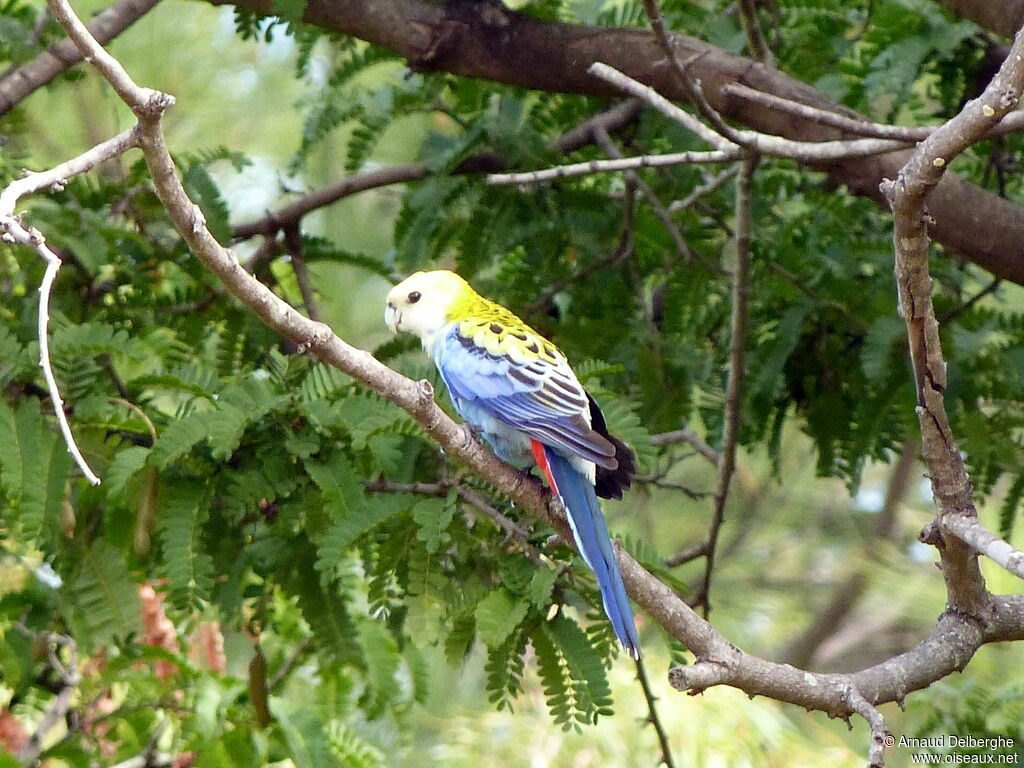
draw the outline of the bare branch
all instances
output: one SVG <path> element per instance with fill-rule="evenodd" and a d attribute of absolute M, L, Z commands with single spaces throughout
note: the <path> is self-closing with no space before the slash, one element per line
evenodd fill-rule
<path fill-rule="evenodd" d="M 367 491 L 382 493 L 408 493 L 440 497 L 445 497 L 453 487 L 465 503 L 483 513 L 498 525 L 526 556 L 537 563 L 543 562 L 540 553 L 529 541 L 529 532 L 496 509 L 474 490 L 456 482 L 420 483 L 396 483 L 382 479 L 365 484 Z"/>
<path fill-rule="evenodd" d="M 936 126 L 898 126 L 872 122 L 837 112 L 818 108 L 751 88 L 740 83 L 729 83 L 721 89 L 724 95 L 733 95 L 758 104 L 794 115 L 819 124 L 834 127 L 852 134 L 875 138 L 914 142 L 925 140 L 936 130 Z M 986 138 L 1024 130 L 1024 112 L 1017 111 L 1007 115 L 1002 121 L 985 133 Z"/>
<path fill-rule="evenodd" d="M 881 139 L 889 139 L 904 142 L 916 142 L 928 137 L 933 129 L 926 127 L 907 127 L 873 123 L 861 118 L 857 118 L 844 114 L 815 107 L 754 89 L 740 83 L 730 83 L 723 87 L 723 94 L 737 96 L 754 103 L 795 115 L 819 124 L 837 128 L 852 134 Z"/>
<path fill-rule="evenodd" d="M 986 556 L 1006 570 L 1024 580 L 1024 553 L 1017 549 L 988 529 L 975 517 L 951 514 L 943 517 L 942 528 L 955 536 L 978 552 Z"/>
<path fill-rule="evenodd" d="M 302 236 L 297 224 L 287 226 L 284 230 L 284 242 L 290 258 L 292 269 L 296 279 L 307 315 L 312 320 L 319 321 L 320 317 L 317 307 L 310 273 L 304 258 Z"/>
<path fill-rule="evenodd" d="M 759 21 L 757 17 L 757 0 L 740 0 L 739 5 L 740 13 L 747 36 L 750 49 L 753 56 L 759 61 L 769 67 L 775 67 L 775 58 L 765 38 Z"/>
<path fill-rule="evenodd" d="M 637 671 L 637 678 L 644 695 L 648 710 L 647 722 L 654 727 L 659 743 L 661 754 L 660 763 L 670 768 L 675 768 L 667 733 L 659 717 L 656 705 L 657 700 L 652 691 L 647 674 L 643 658 L 636 658 L 635 662 Z"/>
<path fill-rule="evenodd" d="M 917 410 L 921 429 L 923 454 L 932 482 L 940 528 L 948 516 L 976 518 L 971 482 L 951 430 L 944 404 L 946 368 L 931 296 L 932 282 L 929 272 L 926 196 L 938 185 L 951 161 L 980 138 L 1018 104 L 1024 84 L 1024 31 L 1018 33 L 1007 59 L 981 95 L 967 103 L 960 113 L 931 134 L 912 154 L 895 181 L 885 181 L 881 187 L 893 210 L 895 263 L 900 313 L 906 324 L 917 393 Z M 991 598 L 985 586 L 974 549 L 953 536 L 946 536 L 940 552 L 950 607 L 980 617 L 988 612 Z"/>
<path fill-rule="evenodd" d="M 694 188 L 686 197 L 672 202 L 668 207 L 669 213 L 674 213 L 688 208 L 701 197 L 714 191 L 727 181 L 737 174 L 740 166 L 734 165 L 712 177 L 706 183 Z"/>
<path fill-rule="evenodd" d="M 702 58 L 702 54 L 694 54 L 684 62 L 680 60 L 679 53 L 670 33 L 665 25 L 657 0 L 643 0 L 644 7 L 659 45 L 663 52 L 679 86 L 684 94 L 711 125 L 714 133 L 729 143 L 745 147 L 743 139 L 736 132 L 708 102 L 702 91 L 699 80 L 692 75 L 689 70 L 690 65 Z"/>
<path fill-rule="evenodd" d="M 257 235 L 272 236 L 281 230 L 297 223 L 306 215 L 317 209 L 330 205 L 351 195 L 371 189 L 422 179 L 429 175 L 429 168 L 426 163 L 419 162 L 373 170 L 347 177 L 336 183 L 315 191 L 297 201 L 274 212 L 269 213 L 264 218 L 233 227 L 232 238 L 236 241 L 248 239 Z"/>
<path fill-rule="evenodd" d="M 81 680 L 77 670 L 78 663 L 77 646 L 72 638 L 54 633 L 42 633 L 41 637 L 45 639 L 50 666 L 58 674 L 60 687 L 37 727 L 17 756 L 22 765 L 27 766 L 35 765 L 42 750 L 42 743 L 53 728 L 65 718 L 71 706 L 71 702 Z M 64 647 L 68 652 L 68 661 L 66 665 L 60 660 L 55 648 Z M 35 638 L 36 634 L 19 625 L 22 632 Z"/>
<path fill-rule="evenodd" d="M 815 142 L 796 141 L 748 130 L 730 130 L 737 141 L 733 141 L 706 127 L 690 114 L 670 102 L 651 88 L 598 61 L 590 67 L 591 73 L 615 85 L 631 95 L 642 99 L 671 119 L 675 120 L 721 151 L 739 150 L 738 145 L 768 156 L 793 159 L 809 163 L 817 163 L 882 154 L 906 148 L 908 141 L 873 138 Z"/>
<path fill-rule="evenodd" d="M 97 486 L 101 481 L 90 468 L 75 440 L 66 416 L 63 403 L 50 361 L 48 328 L 49 318 L 49 303 L 53 285 L 62 263 L 60 259 L 47 245 L 44 238 L 37 230 L 25 227 L 13 211 L 20 197 L 49 187 L 60 188 L 66 180 L 132 148 L 138 146 L 139 134 L 136 128 L 132 128 L 47 171 L 29 174 L 13 182 L 0 193 L 0 231 L 4 240 L 24 244 L 34 249 L 47 264 L 39 289 L 40 295 L 37 320 L 37 328 L 40 350 L 40 366 L 49 391 L 56 418 L 69 452 L 90 483 Z"/>
<path fill-rule="evenodd" d="M 720 453 L 710 446 L 691 429 L 688 427 L 683 429 L 652 435 L 652 445 L 659 447 L 681 442 L 687 443 L 709 462 L 717 467 L 721 460 Z"/>
<path fill-rule="evenodd" d="M 61 73 L 84 59 L 72 40 L 63 40 L 56 43 L 30 61 L 6 74 L 0 81 L 0 118 L 23 99 L 39 88 L 49 83 Z M 105 44 L 116 37 L 155 6 L 159 0 L 121 0 L 97 15 L 88 25 L 90 32 L 101 44 Z"/>
<path fill-rule="evenodd" d="M 494 185 L 517 184 L 528 184 L 598 173 L 689 164 L 711 164 L 735 161 L 739 156 L 739 150 L 717 151 L 701 152 L 692 151 L 660 155 L 649 155 L 619 159 L 599 160 L 558 166 L 542 170 L 517 173 L 501 173 L 489 174 L 486 178 L 487 183 Z"/>
<path fill-rule="evenodd" d="M 673 241 L 679 254 L 686 263 L 692 262 L 693 255 L 681 232 L 655 191 L 633 171 L 626 171 L 626 175 L 633 181 L 638 191 L 642 194 L 661 223 Z M 603 128 L 595 128 L 593 132 L 595 140 L 605 153 L 614 159 L 622 159 L 623 155 Z"/>
<path fill-rule="evenodd" d="M 871 736 L 869 747 L 869 768 L 882 768 L 884 764 L 884 752 L 887 740 L 890 735 L 880 711 L 866 700 L 856 688 L 850 687 L 846 693 L 851 706 L 855 712 L 863 717 L 869 723 Z"/>
<path fill-rule="evenodd" d="M 743 383 L 745 372 L 752 234 L 751 199 L 751 186 L 759 158 L 750 153 L 744 158 L 736 186 L 736 255 L 732 285 L 728 379 L 726 387 L 723 435 L 723 445 L 718 464 L 718 478 L 712 519 L 707 538 L 704 578 L 700 592 L 704 618 L 709 615 L 711 608 L 710 592 L 715 562 L 716 549 L 734 469 L 740 426 Z"/>

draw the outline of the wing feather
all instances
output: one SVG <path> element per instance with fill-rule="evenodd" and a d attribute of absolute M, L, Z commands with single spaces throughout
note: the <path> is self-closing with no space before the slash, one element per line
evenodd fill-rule
<path fill-rule="evenodd" d="M 471 403 L 504 423 L 545 444 L 585 459 L 607 469 L 613 469 L 617 466 L 615 445 L 592 428 L 588 396 L 562 355 L 547 355 L 527 361 L 518 361 L 510 354 L 497 355 L 460 333 L 457 325 L 453 325 L 434 347 L 435 358 L 446 384 L 455 399 Z M 542 340 L 528 339 L 529 344 L 546 349 Z"/>

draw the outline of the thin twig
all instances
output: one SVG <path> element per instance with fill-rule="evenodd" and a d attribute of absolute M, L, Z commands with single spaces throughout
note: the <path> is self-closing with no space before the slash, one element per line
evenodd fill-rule
<path fill-rule="evenodd" d="M 127 408 L 137 414 L 143 421 L 146 425 L 154 444 L 158 437 L 156 429 L 152 421 L 139 406 L 125 398 L 117 397 L 109 397 L 108 401 L 112 403 L 119 404 Z"/>
<path fill-rule="evenodd" d="M 706 540 L 697 543 L 665 559 L 664 563 L 666 567 L 673 568 L 690 562 L 706 555 L 708 551 L 708 543 Z"/>
<path fill-rule="evenodd" d="M 284 241 L 291 261 L 291 265 L 297 281 L 306 311 L 307 316 L 314 321 L 320 321 L 320 316 L 317 307 L 310 274 L 304 258 L 302 236 L 297 224 L 285 227 L 284 232 Z"/>
<path fill-rule="evenodd" d="M 493 185 L 513 185 L 528 184 L 599 173 L 690 164 L 712 164 L 730 162 L 736 160 L 740 154 L 738 150 L 716 151 L 691 151 L 659 155 L 649 155 L 619 159 L 599 160 L 557 166 L 541 170 L 516 173 L 500 173 L 488 174 L 486 178 L 487 183 Z"/>
<path fill-rule="evenodd" d="M 946 323 L 958 317 L 971 309 L 980 301 L 987 296 L 995 292 L 999 288 L 1002 283 L 1002 278 L 996 277 L 983 288 L 966 301 L 959 305 L 948 310 L 938 317 L 939 323 Z"/>
<path fill-rule="evenodd" d="M 740 427 L 742 395 L 745 367 L 752 232 L 751 197 L 752 179 L 760 158 L 752 154 L 745 157 L 736 183 L 736 263 L 733 276 L 728 378 L 727 378 L 722 447 L 718 469 L 718 480 L 714 501 L 713 515 L 708 534 L 704 576 L 701 591 L 703 616 L 707 617 L 711 610 L 710 592 L 715 562 L 716 549 L 734 469 Z"/>
<path fill-rule="evenodd" d="M 721 454 L 702 439 L 692 429 L 688 428 L 652 435 L 652 443 L 656 448 L 682 442 L 687 443 L 709 462 L 717 467 L 721 462 Z"/>
<path fill-rule="evenodd" d="M 278 668 L 267 683 L 267 688 L 268 692 L 272 692 L 276 687 L 284 681 L 298 662 L 309 646 L 312 640 L 312 635 L 307 635 L 302 637 L 292 650 L 292 652 Z"/>
<path fill-rule="evenodd" d="M 884 751 L 890 738 L 890 734 L 881 713 L 876 707 L 866 700 L 857 688 L 851 685 L 847 690 L 847 698 L 851 708 L 868 722 L 870 729 L 870 742 L 868 751 L 869 761 L 869 768 L 884 768 Z"/>
<path fill-rule="evenodd" d="M 775 58 L 766 40 L 757 15 L 757 0 L 740 0 L 739 4 L 740 14 L 746 33 L 751 53 L 755 59 L 770 67 L 775 67 Z"/>
<path fill-rule="evenodd" d="M 685 263 L 692 263 L 693 255 L 679 228 L 672 219 L 667 209 L 655 191 L 633 171 L 626 171 L 627 177 L 631 178 L 636 187 L 645 198 L 653 211 L 673 241 L 681 257 Z M 614 159 L 622 159 L 623 155 L 615 145 L 608 133 L 602 128 L 594 128 L 594 139 L 605 153 Z"/>
<path fill-rule="evenodd" d="M 635 661 L 638 681 L 643 692 L 647 706 L 648 712 L 647 722 L 654 727 L 659 742 L 661 753 L 661 759 L 658 763 L 662 763 L 669 768 L 675 768 L 667 733 L 659 717 L 656 704 L 657 700 L 651 688 L 643 659 L 638 657 Z"/>
<path fill-rule="evenodd" d="M 597 62 L 590 67 L 590 72 L 627 93 L 643 100 L 668 117 L 676 121 L 722 152 L 735 156 L 741 146 L 768 156 L 793 159 L 808 163 L 823 162 L 882 154 L 906 148 L 909 142 L 874 138 L 812 142 L 796 141 L 748 130 L 728 130 L 738 141 L 733 141 L 705 126 L 692 115 L 666 99 L 653 89 L 601 62 Z M 654 160 L 660 156 L 652 156 L 647 160 Z"/>
<path fill-rule="evenodd" d="M 674 213 L 688 208 L 705 195 L 716 190 L 723 184 L 737 174 L 739 169 L 737 165 L 733 165 L 714 176 L 704 184 L 694 188 L 687 196 L 679 200 L 673 201 L 668 207 L 669 213 Z"/>
<path fill-rule="evenodd" d="M 899 126 L 873 122 L 832 111 L 814 107 L 734 82 L 724 85 L 721 92 L 726 95 L 733 96 L 799 117 L 821 125 L 827 125 L 855 135 L 883 139 L 890 139 L 915 143 L 928 138 L 939 126 Z M 1021 131 L 1024 127 L 1024 112 L 1012 112 L 998 124 L 990 128 L 983 136 L 987 138 Z"/>
<path fill-rule="evenodd" d="M 698 56 L 692 58 L 685 63 L 680 60 L 675 46 L 672 41 L 670 33 L 666 27 L 659 7 L 656 0 L 643 0 L 643 4 L 658 42 L 665 54 L 670 67 L 687 97 L 711 125 L 712 129 L 703 129 L 715 133 L 719 139 L 711 139 L 705 136 L 705 140 L 720 148 L 719 141 L 725 141 L 738 146 L 744 146 L 744 141 L 732 127 L 728 125 L 706 100 L 701 90 L 700 83 L 689 74 L 688 67 Z M 602 76 L 591 67 L 591 72 Z"/>
<path fill-rule="evenodd" d="M 65 718 L 71 706 L 71 701 L 81 680 L 77 670 L 78 662 L 77 645 L 71 637 L 52 633 L 37 634 L 20 624 L 18 629 L 32 637 L 43 637 L 46 643 L 48 658 L 51 668 L 58 674 L 60 687 L 37 727 L 17 756 L 19 761 L 25 766 L 35 765 L 41 753 L 43 742 L 50 731 Z M 55 647 L 65 647 L 68 652 L 68 661 L 66 666 L 58 657 Z"/>
<path fill-rule="evenodd" d="M 666 480 L 662 478 L 653 476 L 636 476 L 632 480 L 639 484 L 652 486 L 658 488 L 680 491 L 685 495 L 694 500 L 700 500 L 706 498 L 711 493 L 696 491 L 681 483 Z"/>
<path fill-rule="evenodd" d="M 739 83 L 728 83 L 722 89 L 722 93 L 731 96 L 736 96 L 748 101 L 803 118 L 818 124 L 831 126 L 852 134 L 872 138 L 896 140 L 906 142 L 916 142 L 927 138 L 934 129 L 927 127 L 912 127 L 873 123 L 866 120 L 810 106 L 752 88 Z"/>
<path fill-rule="evenodd" d="M 406 493 L 442 497 L 446 496 L 454 487 L 463 501 L 492 519 L 516 544 L 528 558 L 538 563 L 542 561 L 540 553 L 529 541 L 529 532 L 489 504 L 482 496 L 472 489 L 452 481 L 442 481 L 434 483 L 395 483 L 381 478 L 375 481 L 364 483 L 365 489 L 370 492 L 381 493 Z"/>
<path fill-rule="evenodd" d="M 93 168 L 100 163 L 138 146 L 140 135 L 137 127 L 133 127 L 68 161 L 43 172 L 30 173 L 8 185 L 0 195 L 0 231 L 4 240 L 23 244 L 33 248 L 47 264 L 39 289 L 40 297 L 38 308 L 37 329 L 40 351 L 40 366 L 49 391 L 55 415 L 69 452 L 89 482 L 94 485 L 100 484 L 100 480 L 91 469 L 78 447 L 64 411 L 64 405 L 52 368 L 49 351 L 49 304 L 53 285 L 62 263 L 37 230 L 24 226 L 14 212 L 15 207 L 22 196 L 48 188 L 61 188 L 67 179 Z"/>

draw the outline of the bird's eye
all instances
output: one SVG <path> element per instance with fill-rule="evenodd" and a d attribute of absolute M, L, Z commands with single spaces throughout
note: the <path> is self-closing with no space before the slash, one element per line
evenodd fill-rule
<path fill-rule="evenodd" d="M 410 304 L 413 304 L 417 302 L 421 299 L 421 292 L 417 291 L 409 292 L 407 299 Z"/>

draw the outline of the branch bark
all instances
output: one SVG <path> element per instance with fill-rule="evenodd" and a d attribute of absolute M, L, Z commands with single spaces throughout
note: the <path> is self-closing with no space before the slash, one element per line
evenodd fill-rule
<path fill-rule="evenodd" d="M 83 60 L 81 53 L 72 41 L 65 39 L 51 46 L 30 61 L 14 70 L 0 80 L 0 117 L 7 113 L 23 99 L 39 88 L 49 83 L 61 73 Z M 160 0 L 121 0 L 99 14 L 88 25 L 89 31 L 98 42 L 105 44 L 119 35 L 154 7 Z"/>
<path fill-rule="evenodd" d="M 983 27 L 1005 37 L 1012 37 L 1024 24 L 1024 0 L 937 0 L 938 3 L 946 8 L 955 15 L 969 19 Z"/>
<path fill-rule="evenodd" d="M 413 69 L 436 70 L 539 90 L 602 96 L 615 95 L 617 90 L 587 73 L 593 63 L 602 61 L 674 100 L 686 100 L 686 94 L 666 63 L 655 34 L 643 29 L 597 27 L 536 20 L 491 2 L 438 4 L 417 0 L 309 0 L 303 21 L 381 45 L 406 58 Z M 693 60 L 688 71 L 700 82 L 709 104 L 723 116 L 761 132 L 807 142 L 841 140 L 852 137 L 840 130 L 723 92 L 726 85 L 735 83 L 824 110 L 859 117 L 818 90 L 783 73 L 688 36 L 676 34 L 671 36 L 681 61 Z M 948 249 L 1003 278 L 1024 285 L 1024 209 L 951 174 L 945 175 L 930 196 L 930 208 L 937 222 L 932 235 Z M 911 154 L 907 150 L 876 157 L 813 163 L 811 167 L 823 170 L 854 193 L 885 203 L 878 186 L 884 178 L 894 178 Z M 232 0 L 231 5 L 260 14 L 273 15 L 272 0 Z M 229 0 L 208 0 L 214 4 L 227 4 Z M 975 211 L 985 211 L 984 218 L 975 217 Z"/>
<path fill-rule="evenodd" d="M 925 208 L 925 199 L 940 183 L 950 162 L 979 138 L 1019 103 L 1024 85 L 1024 30 L 1018 33 L 1007 59 L 981 95 L 919 145 L 894 181 L 887 180 L 881 187 L 893 209 L 895 262 L 900 312 L 906 324 L 917 393 L 917 409 L 922 437 L 922 451 L 931 479 L 938 512 L 938 525 L 945 535 L 939 549 L 951 609 L 985 620 L 991 600 L 978 565 L 976 551 L 944 526 L 945 518 L 977 518 L 971 483 L 951 430 L 944 405 L 946 370 L 931 295 L 932 284 L 928 264 L 929 226 L 933 220 Z"/>

